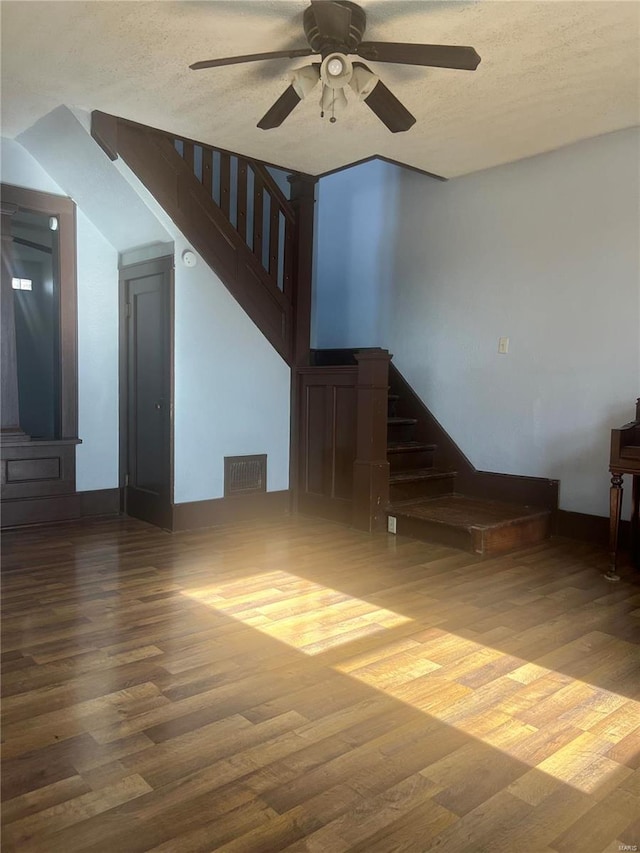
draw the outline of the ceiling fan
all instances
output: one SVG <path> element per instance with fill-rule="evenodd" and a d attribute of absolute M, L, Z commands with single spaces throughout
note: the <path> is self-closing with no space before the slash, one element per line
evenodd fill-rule
<path fill-rule="evenodd" d="M 366 26 L 366 14 L 360 6 L 347 0 L 311 0 L 311 5 L 304 11 L 303 26 L 309 47 L 201 61 L 189 66 L 194 70 L 279 58 L 295 58 L 319 54 L 323 60 L 294 71 L 291 83 L 258 123 L 258 127 L 265 130 L 280 126 L 298 104 L 313 91 L 319 81 L 322 85 L 321 114 L 330 113 L 330 122 L 336 122 L 335 112 L 347 106 L 346 85 L 350 86 L 355 93 L 393 133 L 407 131 L 417 120 L 363 62 L 350 60 L 349 55 L 372 61 L 475 71 L 481 59 L 473 47 L 362 41 Z"/>

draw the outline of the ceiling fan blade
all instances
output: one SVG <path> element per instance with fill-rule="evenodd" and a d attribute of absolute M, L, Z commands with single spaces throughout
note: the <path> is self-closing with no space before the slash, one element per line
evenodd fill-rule
<path fill-rule="evenodd" d="M 298 104 L 300 103 L 301 99 L 291 84 L 282 94 L 257 124 L 258 127 L 264 130 L 272 129 L 280 126 Z"/>
<path fill-rule="evenodd" d="M 308 47 L 304 48 L 287 50 L 256 54 L 224 58 L 197 62 L 189 66 L 190 69 L 194 70 L 231 65 L 270 59 L 303 57 L 311 55 L 315 52 Z"/>
<path fill-rule="evenodd" d="M 402 64 L 438 67 L 466 70 L 475 70 L 481 59 L 473 47 L 452 45 L 429 45 L 398 43 L 372 42 L 361 42 L 357 49 L 357 54 L 366 60 Z"/>
<path fill-rule="evenodd" d="M 364 98 L 364 102 L 386 126 L 393 133 L 408 131 L 417 120 L 379 79 L 371 93 Z M 357 63 L 353 64 L 362 67 L 367 67 Z"/>
<path fill-rule="evenodd" d="M 311 4 L 319 31 L 324 39 L 343 44 L 347 43 L 352 14 L 349 8 L 331 0 L 311 0 Z"/>

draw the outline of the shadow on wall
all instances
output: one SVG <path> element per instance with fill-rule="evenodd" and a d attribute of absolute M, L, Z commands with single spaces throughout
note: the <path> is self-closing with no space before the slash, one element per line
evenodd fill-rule
<path fill-rule="evenodd" d="M 396 168 L 380 161 L 373 161 L 324 178 L 319 183 L 314 277 L 313 344 L 317 348 L 388 346 L 388 316 L 393 307 L 392 300 L 393 252 L 397 219 L 397 182 L 393 179 L 392 170 Z"/>

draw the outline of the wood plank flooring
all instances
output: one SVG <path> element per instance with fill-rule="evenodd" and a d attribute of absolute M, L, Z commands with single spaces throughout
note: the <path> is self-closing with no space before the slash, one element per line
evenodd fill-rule
<path fill-rule="evenodd" d="M 553 539 L 514 554 L 482 560 L 471 554 L 402 537 L 370 536 L 323 521 L 295 519 L 171 535 L 132 519 L 106 519 L 5 533 L 2 582 L 3 850 L 40 853 L 108 853 L 226 851 L 309 853 L 443 851 L 450 853 L 610 853 L 640 845 L 640 583 L 630 568 L 616 586 L 605 582 L 606 555 L 588 545 Z"/>

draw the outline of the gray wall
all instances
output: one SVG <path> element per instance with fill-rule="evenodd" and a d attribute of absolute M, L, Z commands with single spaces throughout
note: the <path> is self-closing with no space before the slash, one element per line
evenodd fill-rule
<path fill-rule="evenodd" d="M 443 183 L 381 163 L 375 173 L 362 167 L 321 180 L 318 230 L 319 254 L 332 258 L 318 263 L 316 275 L 315 345 L 320 346 L 385 346 L 394 354 L 394 362 L 475 465 L 484 470 L 560 478 L 562 508 L 601 515 L 608 513 L 608 466 L 610 429 L 631 419 L 640 387 L 640 197 L 638 159 L 640 131 L 632 129 L 592 139 L 547 154 Z M 498 355 L 498 336 L 510 337 L 510 354 Z"/>

